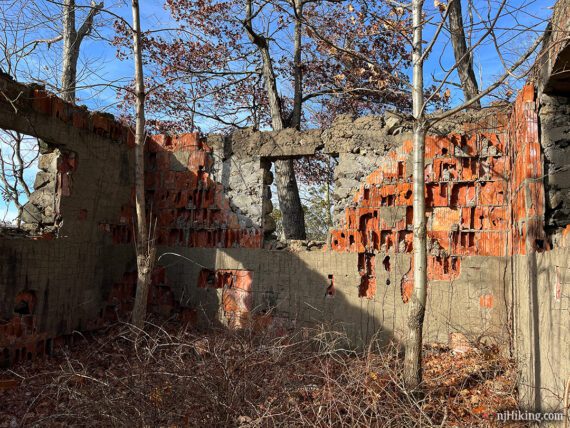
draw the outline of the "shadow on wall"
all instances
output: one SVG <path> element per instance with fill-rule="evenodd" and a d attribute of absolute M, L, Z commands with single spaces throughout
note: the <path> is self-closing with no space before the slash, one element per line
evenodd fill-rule
<path fill-rule="evenodd" d="M 380 341 L 386 343 L 393 339 L 391 327 L 395 322 L 398 304 L 386 304 L 387 295 L 380 299 L 362 299 L 359 295 L 360 277 L 356 255 L 316 251 L 295 252 L 262 250 L 263 194 L 267 185 L 267 163 L 258 158 L 228 162 L 213 158 L 216 152 L 194 134 L 169 139 L 156 137 L 149 147 L 147 171 L 147 197 L 157 218 L 158 234 L 159 273 L 153 279 L 152 308 L 165 315 L 172 310 L 180 311 L 182 319 L 205 325 L 218 322 L 231 328 L 238 328 L 253 322 L 254 328 L 271 328 L 278 332 L 290 328 L 322 324 L 344 332 L 357 344 L 364 344 L 380 330 Z M 256 199 L 258 204 L 245 213 L 235 205 L 243 206 L 243 201 L 230 200 L 226 192 L 235 197 L 235 186 L 231 177 L 249 186 L 256 185 L 258 194 L 249 195 L 249 199 Z M 399 298 L 399 289 L 387 288 L 388 301 Z M 221 172 L 224 185 L 213 181 L 211 175 L 216 169 Z M 243 177 L 243 162 L 254 177 Z"/>
<path fill-rule="evenodd" d="M 337 251 L 273 251 L 246 246 L 235 241 L 227 246 L 222 234 L 211 232 L 218 240 L 209 242 L 211 248 L 193 248 L 189 245 L 159 245 L 160 262 L 166 270 L 166 280 L 171 286 L 177 302 L 190 307 L 198 324 L 217 320 L 230 327 L 239 327 L 245 323 L 266 324 L 276 329 L 321 324 L 344 331 L 355 345 L 364 345 L 377 333 L 383 343 L 405 335 L 407 314 L 406 296 L 402 281 L 407 281 L 411 267 L 411 245 L 401 249 L 396 245 L 382 249 L 374 236 L 368 243 L 365 238 L 383 224 L 388 233 L 399 235 L 394 222 L 403 223 L 402 229 L 407 236 L 406 228 L 408 197 L 403 199 L 404 210 L 390 213 L 392 207 L 381 205 L 381 198 L 360 198 L 360 193 L 354 197 L 367 206 L 356 211 L 364 217 L 377 209 L 381 218 L 366 222 L 353 222 L 355 239 L 354 247 L 334 248 Z M 449 333 L 458 331 L 477 337 L 489 336 L 497 343 L 506 343 L 506 295 L 508 288 L 508 261 L 502 245 L 493 257 L 476 257 L 473 252 L 457 253 L 463 259 L 463 268 L 455 275 L 445 272 L 445 263 L 430 285 L 430 298 L 426 323 L 426 340 L 447 342 Z M 238 165 L 225 163 L 224 175 L 230 175 Z M 220 209 L 214 204 L 206 208 L 201 218 L 212 218 L 206 211 Z M 507 233 L 502 222 L 494 232 Z M 481 233 L 492 227 L 481 224 L 478 229 Z M 443 248 L 451 248 L 451 243 L 442 242 Z M 174 168 L 184 168 L 184 164 L 175 163 Z M 215 224 L 210 226 L 224 229 L 225 225 Z M 445 198 L 444 205 L 450 205 L 449 200 Z M 451 239 L 446 231 L 444 239 Z M 372 201 L 377 201 L 378 207 L 372 205 Z M 455 268 L 450 262 L 448 269 Z M 470 207 L 466 212 L 472 215 Z"/>
<path fill-rule="evenodd" d="M 178 253 L 190 260 L 166 256 L 160 260 L 164 268 L 155 272 L 150 301 L 151 308 L 168 316 L 178 311 L 189 320 L 203 312 L 232 325 L 241 323 L 242 313 L 269 313 L 276 324 L 287 324 L 286 319 L 299 325 L 322 323 L 344 330 L 357 343 L 364 343 L 380 329 L 387 341 L 405 327 L 406 312 L 400 287 L 401 280 L 410 269 L 409 254 L 385 251 L 379 246 L 374 260 L 355 253 L 331 251 L 281 252 L 261 249 L 263 234 L 263 198 L 258 196 L 268 184 L 264 173 L 268 168 L 260 158 L 248 161 L 256 179 L 249 183 L 258 186 L 255 194 L 235 190 L 236 182 L 216 183 L 211 176 L 214 167 L 224 177 L 244 178 L 240 160 L 215 164 L 214 150 L 192 133 L 178 137 L 156 136 L 148 143 L 146 179 L 148 204 L 157 219 L 159 253 Z M 25 349 L 25 354 L 39 355 L 46 350 L 46 341 L 72 333 L 96 328 L 120 317 L 132 307 L 135 285 L 132 227 L 134 197 L 132 171 L 133 157 L 127 131 L 107 117 L 74 111 L 73 107 L 48 97 L 49 104 L 23 121 L 10 110 L 11 118 L 25 130 L 29 123 L 42 129 L 40 137 L 47 135 L 53 144 L 59 142 L 76 154 L 72 177 L 73 185 L 61 200 L 61 215 L 64 220 L 59 238 L 51 241 L 0 240 L 2 263 L 0 270 L 2 314 L 7 321 L 1 325 L 0 351 L 8 350 L 8 360 L 14 361 L 16 349 Z M 449 282 L 434 283 L 435 309 L 427 312 L 439 314 L 433 328 L 427 329 L 446 342 L 450 326 L 459 325 L 466 331 L 475 326 L 485 329 L 491 325 L 499 305 L 489 305 L 486 296 L 481 307 L 481 277 L 469 277 L 466 285 L 459 283 L 469 266 L 462 262 L 461 277 Z M 25 315 L 13 311 L 14 298 L 20 291 L 33 291 L 38 299 L 33 313 Z M 257 198 L 259 215 L 237 210 Z M 17 260 L 12 273 L 8 258 L 13 256 Z M 494 301 L 500 302 L 501 281 L 496 281 L 499 288 Z M 369 241 L 356 242 L 364 247 L 375 241 L 373 236 Z M 391 218 L 381 213 L 375 221 Z M 23 319 L 32 316 L 31 326 Z M 54 118 L 53 111 L 65 113 Z M 376 285 L 375 291 L 371 284 L 373 275 Z M 369 222 L 357 222 L 365 228 Z M 76 114 L 82 121 L 71 120 Z M 370 281 L 363 286 L 363 276 Z"/>
<path fill-rule="evenodd" d="M 230 328 L 238 328 L 249 325 L 256 329 L 269 329 L 279 335 L 290 329 L 323 325 L 327 330 L 343 332 L 351 341 L 347 346 L 363 346 L 375 335 L 381 343 L 386 344 L 395 339 L 391 327 L 401 315 L 398 311 L 404 305 L 389 305 L 392 300 L 399 298 L 399 289 L 386 289 L 385 295 L 378 299 L 364 299 L 358 296 L 359 278 L 355 255 L 317 252 L 296 253 L 285 251 L 272 251 L 261 249 L 209 249 L 167 248 L 161 247 L 161 263 L 165 267 L 167 280 L 173 284 L 178 301 L 193 306 L 194 320 L 199 325 L 210 325 L 213 319 Z"/>
<path fill-rule="evenodd" d="M 136 280 L 132 238 L 133 197 L 132 178 L 128 165 L 132 163 L 132 146 L 126 140 L 114 145 L 100 132 L 95 133 L 66 121 L 54 122 L 52 117 L 29 116 L 29 122 L 44 121 L 46 136 L 50 132 L 65 139 L 64 146 L 77 153 L 77 166 L 73 173 L 73 187 L 62 202 L 61 215 L 65 220 L 58 239 L 36 241 L 24 239 L 0 240 L 2 263 L 0 269 L 0 289 L 2 316 L 0 324 L 0 354 L 4 365 L 50 353 L 53 347 L 70 341 L 72 332 L 93 330 L 121 318 L 132 308 Z M 164 257 L 165 267 L 154 272 L 149 305 L 152 310 L 168 316 L 178 311 L 182 320 L 198 320 L 198 305 L 187 306 L 198 300 L 208 313 L 236 314 L 232 306 L 252 301 L 251 310 L 274 314 L 277 321 L 290 317 L 303 323 L 327 321 L 340 324 L 345 315 L 356 321 L 346 328 L 359 333 L 375 331 L 374 322 L 360 313 L 359 305 L 349 305 L 338 287 L 346 287 L 350 295 L 357 281 L 343 286 L 343 276 L 349 277 L 332 266 L 343 266 L 357 278 L 356 260 L 319 262 L 322 253 L 314 253 L 312 264 L 306 265 L 291 253 L 276 253 L 259 249 L 262 235 L 261 228 L 253 222 L 249 223 L 234 212 L 221 186 L 210 178 L 210 150 L 193 135 L 187 135 L 150 145 L 147 160 L 147 196 L 158 221 L 160 253 L 170 246 L 172 251 L 184 254 L 190 250 L 191 259 L 201 261 L 201 267 L 190 263 L 191 271 L 180 270 L 180 258 L 173 267 L 168 257 Z M 254 291 L 250 300 L 232 289 L 233 282 L 227 283 L 226 305 L 222 289 L 199 283 L 197 279 L 203 269 L 217 271 L 229 281 L 229 271 L 248 270 L 253 272 L 252 286 Z M 235 266 L 228 260 L 221 263 L 222 251 L 235 252 L 236 260 L 243 258 L 248 262 Z M 34 294 L 36 301 L 24 311 L 25 302 L 18 300 L 19 292 Z M 115 129 L 104 120 L 95 129 Z M 330 272 L 332 279 L 315 272 Z M 371 306 L 362 300 L 361 306 Z M 237 166 L 226 163 L 225 168 Z M 192 298 L 201 293 L 200 300 Z"/>

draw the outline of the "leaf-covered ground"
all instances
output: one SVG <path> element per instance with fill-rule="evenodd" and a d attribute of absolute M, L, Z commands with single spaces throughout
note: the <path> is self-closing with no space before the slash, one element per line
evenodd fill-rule
<path fill-rule="evenodd" d="M 517 409 L 514 365 L 493 349 L 474 349 L 464 353 L 455 354 L 444 347 L 433 346 L 426 349 L 424 361 L 425 384 L 421 396 L 407 394 L 401 383 L 401 360 L 395 348 L 378 350 L 372 348 L 358 354 L 342 350 L 342 338 L 316 332 L 277 338 L 247 331 L 238 333 L 223 331 L 199 333 L 177 327 L 150 325 L 145 333 L 127 325 L 118 325 L 83 340 L 70 350 L 62 351 L 46 360 L 26 363 L 0 373 L 0 427 L 39 426 L 225 426 L 376 426 L 399 427 L 430 426 L 501 426 L 495 415 L 500 411 Z"/>

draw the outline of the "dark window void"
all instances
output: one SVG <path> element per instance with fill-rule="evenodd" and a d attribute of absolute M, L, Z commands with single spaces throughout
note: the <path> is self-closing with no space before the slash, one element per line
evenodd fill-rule
<path fill-rule="evenodd" d="M 328 276 L 329 284 L 327 287 L 326 293 L 326 297 L 334 297 L 335 293 L 334 279 L 334 275 L 333 274 L 329 274 Z"/>

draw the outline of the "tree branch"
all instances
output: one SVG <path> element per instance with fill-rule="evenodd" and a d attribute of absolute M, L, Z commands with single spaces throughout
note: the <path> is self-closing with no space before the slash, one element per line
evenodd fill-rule
<path fill-rule="evenodd" d="M 439 114 L 431 115 L 428 120 L 430 126 L 469 107 L 471 105 L 492 92 L 498 87 L 533 54 L 544 38 L 544 35 L 537 38 L 533 44 L 524 55 L 523 55 L 498 79 L 491 85 L 474 97 L 457 107 Z"/>

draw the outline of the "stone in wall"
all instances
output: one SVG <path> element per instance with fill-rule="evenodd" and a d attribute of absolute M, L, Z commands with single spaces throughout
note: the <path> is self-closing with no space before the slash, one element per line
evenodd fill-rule
<path fill-rule="evenodd" d="M 257 227 L 263 229 L 267 235 L 276 229 L 273 219 L 270 215 L 273 210 L 271 199 L 271 193 L 270 186 L 273 180 L 271 170 L 271 162 L 263 159 L 259 156 L 254 155 L 246 156 L 241 152 L 233 153 L 231 136 L 224 136 L 216 134 L 210 134 L 205 137 L 207 143 L 212 149 L 213 163 L 211 171 L 211 179 L 222 184 L 225 197 L 229 199 L 230 207 L 238 217 L 241 227 Z"/>
<path fill-rule="evenodd" d="M 72 191 L 73 173 L 77 166 L 76 153 L 47 146 L 51 151 L 45 151 L 39 156 L 38 165 L 39 170 L 34 181 L 33 191 L 24 207 L 21 219 L 23 229 L 34 232 L 44 231 L 42 232 L 55 231 L 61 220 L 60 208 L 61 204 L 61 198 L 70 196 Z"/>
<path fill-rule="evenodd" d="M 225 194 L 228 198 L 232 209 L 238 216 L 239 222 L 241 227 L 253 227 L 254 225 L 260 227 L 263 225 L 263 180 L 264 172 L 261 166 L 261 160 L 259 157 L 255 158 L 241 158 L 237 156 L 233 156 L 223 161 L 222 168 L 222 183 L 224 186 Z"/>

